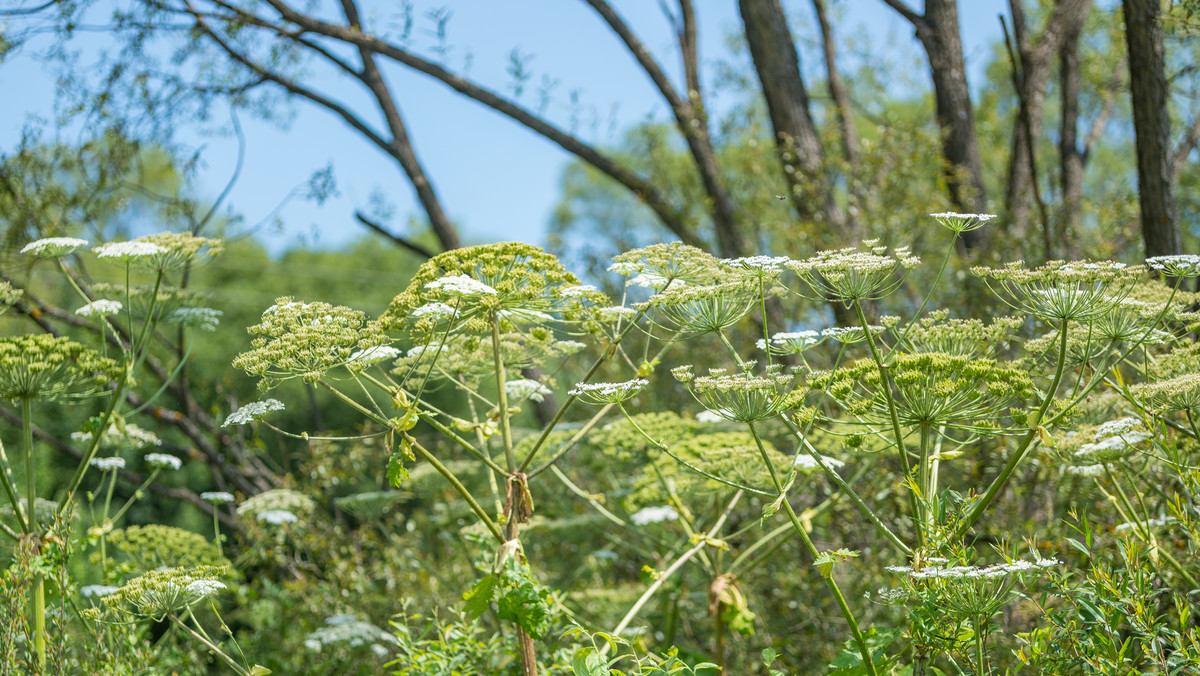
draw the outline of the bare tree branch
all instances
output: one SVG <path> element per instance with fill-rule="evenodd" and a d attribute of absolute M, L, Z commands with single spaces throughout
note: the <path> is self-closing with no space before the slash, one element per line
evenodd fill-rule
<path fill-rule="evenodd" d="M 371 220 L 360 211 L 356 211 L 354 215 L 355 219 L 365 226 L 389 239 L 398 245 L 425 259 L 432 258 L 435 254 L 422 246 L 391 232 L 381 225 Z"/>

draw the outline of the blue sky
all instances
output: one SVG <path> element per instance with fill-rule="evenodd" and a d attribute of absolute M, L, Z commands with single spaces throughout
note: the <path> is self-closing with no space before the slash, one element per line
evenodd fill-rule
<path fill-rule="evenodd" d="M 528 66 L 533 75 L 521 101 L 536 108 L 538 84 L 543 75 L 560 80 L 546 115 L 565 127 L 570 117 L 568 91 L 578 89 L 583 113 L 578 132 L 598 146 L 618 139 L 624 129 L 647 118 L 668 119 L 666 107 L 621 44 L 581 0 L 452 0 L 440 2 L 417 1 L 415 50 L 428 55 L 432 22 L 422 13 L 440 5 L 455 12 L 448 23 L 449 69 L 460 72 L 469 57 L 469 77 L 499 91 L 507 91 L 509 53 L 515 46 L 534 57 Z M 560 174 L 571 157 L 550 143 L 427 78 L 396 67 L 386 70 L 419 155 L 448 212 L 469 241 L 517 239 L 540 243 L 559 193 Z M 286 129 L 241 114 L 247 141 L 245 165 L 228 203 L 250 225 L 267 218 L 282 199 L 319 169 L 332 163 L 341 195 L 320 205 L 296 200 L 277 214 L 283 227 L 266 226 L 259 235 L 274 252 L 302 243 L 335 246 L 365 232 L 353 219 L 355 209 L 367 210 L 371 193 L 378 192 L 394 205 L 399 225 L 419 212 L 410 186 L 398 167 L 330 114 L 298 102 L 293 121 Z M 910 26 L 878 0 L 842 0 L 832 3 L 839 17 L 834 24 L 845 55 L 848 41 L 902 63 L 925 63 Z M 53 100 L 53 84 L 34 44 L 0 66 L 0 91 L 11 92 L 0 112 L 0 152 L 14 147 L 28 114 L 49 115 Z M 718 61 L 744 62 L 726 47 L 726 37 L 741 27 L 735 0 L 696 0 L 703 75 L 712 80 Z M 959 4 L 971 86 L 979 84 L 988 53 L 986 46 L 1001 35 L 997 15 L 1007 10 L 1006 0 L 964 0 Z M 616 7 L 677 83 L 681 78 L 668 23 L 652 0 L 613 0 Z M 203 148 L 202 192 L 216 196 L 235 165 L 236 145 L 232 137 L 181 130 L 181 137 L 190 145 Z M 798 18 L 794 28 L 806 69 L 816 73 L 822 64 L 809 2 L 790 0 L 784 4 Z M 359 106 L 366 102 L 334 76 L 316 72 L 318 86 Z M 708 99 L 709 105 L 720 112 L 722 100 Z M 915 81 L 928 87 L 924 74 Z"/>

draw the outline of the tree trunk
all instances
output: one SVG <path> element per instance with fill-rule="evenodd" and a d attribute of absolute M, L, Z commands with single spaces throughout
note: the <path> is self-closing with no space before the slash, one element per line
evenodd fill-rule
<path fill-rule="evenodd" d="M 1126 25 L 1126 37 L 1131 77 L 1131 96 L 1134 121 L 1143 240 L 1147 257 L 1181 253 L 1182 247 L 1171 177 L 1172 152 L 1167 104 L 1168 89 L 1165 76 L 1164 53 L 1159 0 L 1123 0 L 1122 6 Z"/>
<path fill-rule="evenodd" d="M 984 213 L 987 201 L 973 111 L 965 70 L 956 0 L 926 0 L 924 16 L 916 14 L 900 0 L 883 0 L 911 23 L 929 58 L 935 96 L 937 120 L 943 135 L 943 154 L 948 192 L 955 209 L 961 212 Z M 979 248 L 986 240 L 986 228 L 963 233 L 960 240 L 967 249 Z"/>
<path fill-rule="evenodd" d="M 1077 38 L 1092 4 L 1092 0 L 1059 0 L 1037 39 L 1031 36 L 1027 28 L 1021 0 L 1009 0 L 1019 61 L 1018 96 L 1024 108 L 1023 117 L 1028 126 L 1019 119 L 1014 124 L 1011 145 L 1006 204 L 1012 236 L 1019 240 L 1024 239 L 1032 211 L 1036 157 L 1032 153 L 1041 135 L 1042 120 L 1047 84 L 1055 55 L 1059 51 L 1067 34 L 1073 33 Z"/>
<path fill-rule="evenodd" d="M 858 139 L 857 130 L 850 104 L 850 96 L 837 67 L 836 46 L 832 28 L 827 16 L 825 0 L 811 0 L 818 19 L 826 65 L 827 80 L 831 98 L 834 103 L 834 110 L 841 135 L 843 158 L 847 166 L 853 167 L 858 158 Z M 847 181 L 849 186 L 850 208 L 845 217 L 844 231 L 848 240 L 854 242 L 862 238 L 861 228 L 855 215 L 856 208 L 864 202 L 858 182 L 852 179 Z"/>
<path fill-rule="evenodd" d="M 739 9 L 744 22 L 746 38 L 766 102 L 791 199 L 801 220 L 825 220 L 840 242 L 845 242 L 844 219 L 825 173 L 823 148 L 809 110 L 809 100 L 800 69 L 799 60 L 780 0 L 739 0 Z"/>
<path fill-rule="evenodd" d="M 1080 236 L 1082 191 L 1085 156 L 1078 143 L 1079 92 L 1080 88 L 1079 46 L 1082 24 L 1064 32 L 1059 50 L 1061 123 L 1060 128 L 1059 158 L 1062 199 L 1059 222 L 1059 239 L 1065 244 L 1061 254 L 1068 259 L 1075 259 L 1079 257 L 1081 247 Z"/>

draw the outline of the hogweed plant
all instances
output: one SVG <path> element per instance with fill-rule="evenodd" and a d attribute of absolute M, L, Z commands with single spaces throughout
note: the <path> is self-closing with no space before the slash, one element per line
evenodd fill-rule
<path fill-rule="evenodd" d="M 478 523 L 480 577 L 462 594 L 470 617 L 491 610 L 515 627 L 515 651 L 527 676 L 538 673 L 538 647 L 563 604 L 539 583 L 522 535 L 537 510 L 540 474 L 548 476 L 617 529 L 676 528 L 689 542 L 660 568 L 648 567 L 649 584 L 611 633 L 595 633 L 573 662 L 575 674 L 608 675 L 624 660 L 676 674 L 674 657 L 639 658 L 634 650 L 608 658 L 648 601 L 690 564 L 709 574 L 715 663 L 723 666 L 725 633 L 752 634 L 755 616 L 739 582 L 788 537 L 798 537 L 851 634 L 835 673 L 884 674 L 906 661 L 914 674 L 966 664 L 981 675 L 993 669 L 986 648 L 997 614 L 1036 587 L 1058 560 L 1038 555 L 1025 560 L 972 546 L 1016 473 L 1054 453 L 1069 465 L 1063 474 L 1092 480 L 1128 525 L 1121 528 L 1169 565 L 1179 582 L 1194 586 L 1194 574 L 1154 538 L 1166 518 L 1195 523 L 1189 507 L 1167 500 L 1171 514 L 1149 513 L 1145 466 L 1196 474 L 1190 452 L 1200 440 L 1200 351 L 1190 347 L 1185 334 L 1199 324 L 1179 283 L 1200 274 L 1195 257 L 1160 257 L 1146 262 L 1169 286 L 1148 279 L 1147 268 L 1110 262 L 1052 262 L 970 270 L 1013 315 L 988 319 L 950 317 L 950 307 L 926 312 L 955 252 L 955 237 L 994 218 L 985 214 L 933 214 L 951 233 L 941 265 L 924 297 L 912 292 L 910 275 L 922 262 L 905 247 L 890 248 L 877 240 L 799 260 L 763 256 L 723 261 L 680 243 L 654 245 L 615 256 L 609 271 L 626 277 L 619 305 L 566 271 L 554 257 L 530 245 L 505 243 L 454 250 L 428 260 L 380 318 L 328 303 L 280 298 L 251 330 L 253 346 L 234 361 L 267 391 L 293 379 L 324 389 L 364 418 L 368 435 L 384 438 L 390 456 L 385 473 L 393 486 L 402 486 L 413 463 L 427 463 L 459 497 Z M 646 454 L 646 489 L 658 499 L 623 519 L 572 475 L 570 451 L 609 428 L 598 423 L 617 412 Z M 665 422 L 635 411 L 645 392 L 672 387 L 656 367 L 674 347 L 690 343 L 716 345 L 728 356 L 727 366 L 681 365 L 670 372 L 719 431 L 667 440 L 655 426 Z M 899 583 L 876 599 L 908 608 L 904 632 L 862 624 L 865 610 L 841 591 L 850 569 L 898 560 Z M 819 548 L 816 520 L 837 501 L 846 502 L 891 552 Z M 839 305 L 859 321 L 849 326 L 821 326 L 795 319 L 770 327 L 769 299 Z M 1093 428 L 1080 423 L 1091 401 L 1106 391 L 1127 415 Z M 270 397 L 234 410 L 225 425 L 266 421 L 285 404 Z M 895 501 L 860 495 L 854 487 L 868 470 L 887 474 Z M 447 449 L 468 456 L 486 475 L 487 498 L 474 493 Z M 762 505 L 756 526 L 727 531 L 727 522 L 744 499 Z M 831 496 L 801 511 L 793 503 L 823 476 Z M 1000 457 L 1000 468 L 964 475 L 963 466 L 981 453 Z M 711 516 L 701 518 L 688 504 L 699 487 L 715 496 Z M 515 428 L 540 403 L 541 430 L 519 439 Z M 753 319 L 762 335 L 744 350 L 735 344 Z M 259 511 L 258 518 L 284 524 L 293 511 Z M 908 648 L 888 650 L 902 634 Z M 279 432 L 313 440 L 305 430 Z M 884 305 L 898 315 L 873 316 Z"/>
<path fill-rule="evenodd" d="M 74 311 L 78 324 L 93 331 L 94 347 L 52 332 L 0 337 L 0 398 L 17 403 L 20 409 L 23 486 L 14 479 L 13 464 L 0 444 L 0 484 L 18 529 L 0 525 L 2 533 L 29 550 L 35 563 L 48 550 L 62 545 L 61 538 L 47 528 L 54 520 L 70 519 L 89 471 L 99 474 L 100 513 L 94 513 L 96 493 L 88 493 L 95 525 L 88 529 L 87 540 L 98 543 L 102 577 L 108 568 L 107 541 L 116 524 L 161 471 L 180 469 L 182 459 L 167 453 L 152 452 L 145 455 L 146 478 L 125 503 L 114 510 L 112 500 L 117 476 L 133 452 L 159 443 L 155 435 L 126 420 L 153 403 L 182 368 L 189 350 L 162 387 L 135 407 L 130 405 L 137 377 L 149 357 L 160 326 L 170 325 L 211 330 L 220 315 L 218 311 L 186 305 L 189 295 L 170 286 L 170 277 L 220 251 L 221 242 L 185 233 L 159 233 L 130 241 L 102 243 L 89 251 L 97 260 L 112 263 L 123 272 L 124 284 L 88 285 L 72 263 L 86 254 L 89 242 L 78 238 L 54 237 L 30 242 L 19 253 L 54 263 L 83 303 Z M 72 436 L 81 458 L 48 518 L 25 506 L 44 502 L 38 482 L 38 460 L 33 440 L 34 414 L 42 405 L 100 399 L 99 413 L 89 418 L 81 431 Z M 43 566 L 34 563 L 30 597 L 27 640 L 31 669 L 38 674 L 47 668 L 46 593 Z M 24 289 L 14 289 L 8 278 L 0 286 L 0 300 L 4 309 L 24 303 L 21 312 L 36 318 L 42 311 Z M 69 588 L 62 580 L 55 591 L 64 601 L 64 612 Z M 149 287 L 137 286 L 135 279 L 151 279 Z M 99 291 L 111 297 L 96 297 Z"/>

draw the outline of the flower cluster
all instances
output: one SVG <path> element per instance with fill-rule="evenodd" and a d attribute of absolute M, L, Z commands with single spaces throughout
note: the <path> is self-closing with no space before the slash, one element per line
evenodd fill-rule
<path fill-rule="evenodd" d="M 1051 321 L 1081 320 L 1099 316 L 1107 312 L 1128 295 L 1143 273 L 1141 269 L 1114 262 L 1052 261 L 1033 269 L 1027 268 L 1019 261 L 997 269 L 978 267 L 972 269 L 972 273 L 981 278 L 1000 299 L 1014 309 Z"/>
<path fill-rule="evenodd" d="M 505 383 L 505 393 L 510 403 L 516 403 L 527 399 L 535 402 L 539 402 L 543 401 L 546 395 L 551 395 L 552 391 L 539 381 L 528 379 L 519 379 L 517 380 L 509 381 Z"/>
<path fill-rule="evenodd" d="M 317 629 L 308 635 L 304 643 L 309 650 L 319 651 L 326 645 L 343 644 L 351 647 L 368 646 L 378 655 L 383 656 L 388 655 L 388 648 L 383 644 L 393 644 L 396 639 L 384 630 L 371 623 L 360 620 L 353 614 L 338 614 L 325 619 L 325 626 Z"/>
<path fill-rule="evenodd" d="M 252 341 L 252 349 L 237 356 L 232 365 L 243 369 L 249 374 L 261 378 L 260 387 L 270 388 L 283 380 L 298 377 L 309 383 L 316 382 L 330 370 L 347 364 L 357 352 L 377 347 L 389 341 L 375 322 L 368 322 L 362 312 L 321 302 L 303 303 L 285 297 L 277 300 L 275 305 L 265 311 L 259 324 L 248 329 L 255 337 Z"/>
<path fill-rule="evenodd" d="M 161 469 L 178 470 L 182 465 L 182 460 L 176 456 L 164 453 L 149 453 L 144 456 L 144 460 L 150 468 L 161 470 Z"/>
<path fill-rule="evenodd" d="M 180 614 L 226 586 L 217 579 L 227 573 L 227 568 L 215 566 L 195 566 L 170 568 L 147 572 L 127 582 L 118 590 L 102 598 L 105 607 L 130 615 L 135 618 L 161 621 L 169 614 Z"/>
<path fill-rule="evenodd" d="M 199 534 L 179 528 L 157 524 L 147 524 L 114 530 L 109 535 L 109 545 L 122 555 L 125 568 L 141 572 L 167 567 L 211 565 L 224 567 L 230 563 L 221 553 L 212 541 Z"/>
<path fill-rule="evenodd" d="M 669 506 L 652 506 L 650 507 L 645 507 L 630 515 L 630 520 L 634 525 L 641 526 L 672 520 L 676 520 L 679 516 L 675 509 Z"/>
<path fill-rule="evenodd" d="M 47 334 L 0 337 L 0 399 L 56 399 L 93 396 L 100 393 L 107 382 L 121 377 L 123 370 L 115 361 L 102 357 L 94 351 L 66 338 Z"/>
<path fill-rule="evenodd" d="M 928 214 L 940 224 L 957 234 L 978 229 L 997 216 L 993 214 L 976 214 L 944 212 Z"/>
<path fill-rule="evenodd" d="M 653 296 L 644 306 L 655 311 L 653 315 L 655 321 L 671 331 L 678 332 L 681 337 L 690 337 L 719 331 L 735 324 L 748 314 L 757 304 L 759 289 L 757 285 L 740 281 L 708 286 L 689 285 L 667 290 Z"/>
<path fill-rule="evenodd" d="M 204 501 L 214 504 L 222 504 L 232 502 L 236 499 L 234 495 L 228 492 L 222 491 L 212 491 L 208 492 L 202 492 L 199 497 Z"/>
<path fill-rule="evenodd" d="M 102 471 L 114 471 L 125 468 L 125 459 L 118 456 L 112 456 L 110 457 L 100 457 L 94 458 L 90 461 L 90 465 Z"/>
<path fill-rule="evenodd" d="M 20 253 L 45 258 L 56 258 L 67 255 L 89 244 L 88 240 L 68 237 L 52 237 L 41 239 L 28 243 L 21 249 Z"/>
<path fill-rule="evenodd" d="M 556 257 L 534 246 L 515 242 L 507 242 L 451 250 L 435 256 L 421 266 L 405 291 L 396 296 L 379 321 L 387 331 L 408 331 L 418 344 L 429 344 L 433 335 L 445 330 L 447 321 L 453 319 L 455 328 L 471 333 L 487 333 L 501 310 L 522 313 L 525 321 L 539 316 L 533 313 L 558 316 L 567 321 L 578 319 L 581 308 L 605 302 L 603 294 L 583 286 L 575 276 L 566 271 Z"/>
<path fill-rule="evenodd" d="M 709 285 L 728 280 L 718 260 L 710 254 L 695 247 L 678 242 L 669 242 L 636 249 L 615 256 L 608 270 L 635 279 L 642 275 L 646 285 L 656 289 L 663 289 L 692 284 Z"/>
<path fill-rule="evenodd" d="M 284 410 L 284 404 L 276 399 L 270 398 L 264 400 L 250 403 L 242 406 L 227 417 L 221 427 L 227 427 L 233 425 L 241 425 L 257 420 L 269 412 L 273 411 Z"/>
<path fill-rule="evenodd" d="M 764 339 L 758 339 L 756 346 L 761 350 L 770 352 L 776 355 L 783 355 L 798 354 L 820 343 L 823 337 L 821 333 L 813 330 L 794 332 L 782 332 L 772 335 L 769 342 Z"/>
<path fill-rule="evenodd" d="M 681 382 L 686 385 L 695 398 L 707 409 L 728 420 L 747 423 L 756 422 L 774 417 L 782 412 L 794 384 L 794 377 L 783 373 L 779 365 L 768 366 L 763 375 L 754 375 L 748 371 L 754 367 L 754 362 L 746 362 L 744 372 L 730 374 L 721 369 L 711 370 L 708 376 L 695 376 L 691 366 L 681 366 L 672 370 L 672 374 Z"/>
<path fill-rule="evenodd" d="M 122 303 L 118 301 L 99 299 L 82 306 L 75 311 L 75 314 L 84 317 L 101 317 L 114 315 L 120 313 L 124 307 Z"/>
<path fill-rule="evenodd" d="M 182 307 L 171 311 L 163 318 L 166 323 L 212 332 L 216 330 L 223 312 L 215 309 L 204 307 Z"/>
<path fill-rule="evenodd" d="M 862 244 L 867 250 L 852 248 L 820 252 L 807 260 L 786 262 L 785 266 L 794 271 L 817 299 L 829 299 L 847 304 L 885 297 L 899 286 L 908 270 L 920 263 L 919 258 L 913 256 L 907 247 L 896 248 L 890 256 L 887 247 L 879 245 L 879 240 L 866 240 Z"/>
<path fill-rule="evenodd" d="M 1200 255 L 1168 255 L 1153 257 L 1146 259 L 1147 266 L 1154 270 L 1159 272 L 1168 277 L 1183 277 L 1188 278 L 1200 276 Z"/>
<path fill-rule="evenodd" d="M 274 511 L 288 512 L 293 515 L 310 513 L 314 507 L 314 502 L 312 498 L 302 493 L 289 489 L 272 489 L 248 498 L 237 507 L 236 512 L 241 516 L 259 519 L 263 513 Z"/>
<path fill-rule="evenodd" d="M 589 403 L 596 404 L 616 404 L 630 399 L 637 395 L 641 390 L 649 384 L 648 380 L 637 378 L 627 381 L 614 383 L 608 382 L 586 383 L 580 383 L 568 392 L 569 395 L 577 397 Z"/>
<path fill-rule="evenodd" d="M 98 257 L 143 269 L 163 271 L 178 269 L 216 254 L 222 249 L 222 241 L 200 237 L 187 233 L 175 233 L 165 232 L 145 236 L 129 241 L 103 244 L 93 249 Z"/>
<path fill-rule="evenodd" d="M 991 356 L 1008 342 L 1021 324 L 1021 319 L 1006 317 L 995 318 L 988 325 L 977 319 L 950 319 L 947 311 L 941 310 L 932 313 L 913 324 L 903 336 L 906 350 L 912 352 L 937 352 L 960 356 Z"/>
<path fill-rule="evenodd" d="M 160 446 L 162 442 L 154 433 L 131 423 L 127 423 L 118 418 L 114 418 L 101 436 L 98 448 L 120 452 L 132 451 L 151 446 Z M 71 433 L 71 439 L 84 448 L 91 446 L 94 436 L 94 431 L 90 430 Z"/>
<path fill-rule="evenodd" d="M 1195 413 L 1200 410 L 1200 373 L 1193 372 L 1158 381 L 1139 384 L 1132 387 L 1131 392 L 1136 399 L 1143 402 L 1146 407 L 1160 413 L 1175 411 Z"/>

